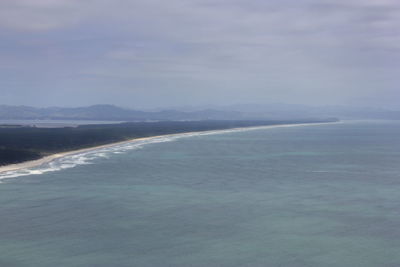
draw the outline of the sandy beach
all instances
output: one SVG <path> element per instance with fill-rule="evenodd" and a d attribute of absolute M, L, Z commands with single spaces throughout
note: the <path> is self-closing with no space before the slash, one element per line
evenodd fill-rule
<path fill-rule="evenodd" d="M 37 160 L 28 161 L 16 164 L 12 164 L 3 166 L 0 166 L 0 174 L 8 172 L 32 168 L 37 167 L 63 157 L 83 153 L 93 151 L 100 149 L 112 147 L 146 140 L 150 140 L 162 137 L 175 137 L 177 136 L 182 137 L 195 134 L 208 134 L 229 132 L 236 131 L 250 130 L 261 129 L 276 128 L 285 127 L 308 126 L 314 126 L 327 124 L 338 123 L 339 122 L 325 122 L 323 123 L 311 123 L 291 124 L 271 125 L 251 127 L 246 127 L 226 129 L 205 131 L 191 132 L 171 134 L 131 139 L 124 141 L 117 142 L 86 148 L 59 153 L 54 154 L 41 158 Z"/>
<path fill-rule="evenodd" d="M 0 174 L 5 172 L 18 170 L 36 167 L 46 163 L 48 163 L 56 159 L 71 155 L 83 153 L 105 148 L 121 145 L 134 142 L 153 139 L 161 137 L 174 136 L 172 135 L 159 135 L 161 136 L 156 136 L 140 138 L 131 139 L 124 141 L 116 142 L 103 145 L 86 148 L 64 152 L 53 154 L 36 160 L 28 161 L 16 164 L 5 165 L 0 167 Z M 173 134 L 176 135 L 178 134 Z"/>

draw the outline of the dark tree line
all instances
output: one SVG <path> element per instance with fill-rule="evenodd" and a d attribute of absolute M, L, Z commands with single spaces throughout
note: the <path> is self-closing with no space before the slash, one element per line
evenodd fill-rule
<path fill-rule="evenodd" d="M 297 123 L 316 122 L 325 122 L 329 120 L 295 120 L 291 121 L 175 121 L 153 122 L 142 122 L 100 125 L 85 125 L 77 127 L 57 128 L 14 127 L 8 127 L 0 128 L 0 165 L 15 163 L 39 158 L 47 154 L 66 151 L 99 145 L 136 138 L 178 133 L 197 131 L 202 131 L 257 126 Z"/>

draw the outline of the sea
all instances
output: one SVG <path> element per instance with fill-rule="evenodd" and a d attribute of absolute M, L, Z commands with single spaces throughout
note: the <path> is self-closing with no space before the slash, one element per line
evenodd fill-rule
<path fill-rule="evenodd" d="M 69 156 L 32 169 L 0 174 L 0 267 L 229 267 L 322 266 L 359 267 L 380 266 L 391 267 L 400 266 L 400 121 L 345 121 L 341 123 L 291 127 L 268 127 L 246 130 L 229 130 L 161 137 Z"/>

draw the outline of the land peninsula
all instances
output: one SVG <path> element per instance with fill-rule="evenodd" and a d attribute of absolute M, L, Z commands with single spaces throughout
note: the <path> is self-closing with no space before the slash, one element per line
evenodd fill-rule
<path fill-rule="evenodd" d="M 175 134 L 239 128 L 282 125 L 324 123 L 337 122 L 339 119 L 332 118 L 328 119 L 281 120 L 259 121 L 210 120 L 202 121 L 170 121 L 148 122 L 130 122 L 115 124 L 102 124 L 80 125 L 76 127 L 49 128 L 15 125 L 0 125 L 0 172 L 7 171 L 11 169 L 18 169 L 22 162 L 24 167 L 32 167 L 66 154 L 77 153 L 94 148 L 107 146 L 131 141 L 142 138 Z M 17 167 L 7 168 L 12 165 Z"/>

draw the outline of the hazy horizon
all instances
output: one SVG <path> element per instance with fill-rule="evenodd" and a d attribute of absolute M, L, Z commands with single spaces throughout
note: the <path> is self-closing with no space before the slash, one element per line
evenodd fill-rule
<path fill-rule="evenodd" d="M 85 106 L 104 103 L 135 109 L 150 109 L 181 106 L 228 105 L 243 103 L 265 104 L 276 103 L 299 104 L 318 106 L 335 105 L 384 108 L 399 110 L 400 93 L 397 87 L 400 81 L 398 73 L 400 62 L 400 2 L 393 0 L 275 0 L 271 1 L 217 0 L 160 1 L 102 0 L 6 0 L 0 2 L 0 37 L 2 41 L 0 48 L 0 104 L 42 107 L 55 106 Z"/>
<path fill-rule="evenodd" d="M 280 102 L 271 102 L 269 103 L 243 103 L 221 104 L 187 105 L 171 105 L 159 106 L 144 108 L 137 106 L 127 106 L 109 103 L 96 103 L 85 105 L 36 105 L 16 105 L 0 103 L 0 106 L 21 107 L 29 107 L 41 109 L 54 108 L 63 108 L 67 109 L 80 108 L 87 108 L 97 106 L 113 106 L 117 108 L 149 112 L 158 111 L 176 110 L 179 111 L 199 111 L 212 110 L 241 111 L 253 108 L 255 109 L 262 108 L 281 109 L 287 107 L 295 110 L 297 108 L 303 108 L 307 110 L 314 109 L 334 108 L 339 111 L 343 109 L 364 110 L 373 110 L 400 111 L 400 107 L 396 109 L 396 107 L 392 108 L 379 106 L 359 106 L 326 104 L 317 105 L 319 104 L 291 104 Z"/>

